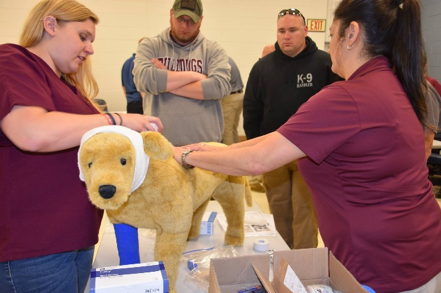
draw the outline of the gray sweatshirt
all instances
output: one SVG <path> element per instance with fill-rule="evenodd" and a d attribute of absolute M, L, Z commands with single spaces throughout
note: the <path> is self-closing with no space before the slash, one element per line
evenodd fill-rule
<path fill-rule="evenodd" d="M 193 143 L 214 141 L 221 142 L 224 122 L 220 100 L 231 93 L 230 76 L 230 67 L 226 52 L 215 42 L 208 40 L 200 33 L 192 43 L 185 46 L 181 46 L 173 41 L 170 36 L 170 27 L 155 37 L 145 39 L 139 44 L 134 64 L 133 75 L 138 91 L 145 93 L 144 102 L 144 114 L 160 117 L 164 127 L 163 134 L 175 147 Z M 208 78 L 202 81 L 203 94 L 204 100 L 196 100 L 166 92 L 168 70 L 172 71 L 193 71 L 205 74 Z M 158 58 L 169 70 L 157 69 L 151 62 L 151 58 Z"/>

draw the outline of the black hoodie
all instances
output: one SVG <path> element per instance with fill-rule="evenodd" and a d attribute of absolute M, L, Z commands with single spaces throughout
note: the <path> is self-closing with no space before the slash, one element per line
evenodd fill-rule
<path fill-rule="evenodd" d="M 331 71 L 332 64 L 329 54 L 318 49 L 314 41 L 310 38 L 306 36 L 306 46 L 304 50 L 296 56 L 292 58 L 284 54 L 276 42 L 275 47 L 275 51 L 260 59 L 253 67 L 250 73 L 245 91 L 243 112 L 244 120 L 244 128 L 247 138 L 251 139 L 275 131 L 291 117 L 299 108 L 304 103 L 311 97 L 321 90 L 325 86 L 333 82 L 341 79 Z"/>

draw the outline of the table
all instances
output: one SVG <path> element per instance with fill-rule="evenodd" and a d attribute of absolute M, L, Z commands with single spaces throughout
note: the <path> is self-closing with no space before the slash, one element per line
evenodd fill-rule
<path fill-rule="evenodd" d="M 119 259 L 117 249 L 115 236 L 112 224 L 107 223 L 105 229 L 102 239 L 99 244 L 98 251 L 93 266 L 95 268 L 113 266 L 119 265 Z M 188 241 L 185 251 L 189 251 L 193 250 L 202 249 L 224 244 L 224 231 L 216 219 L 214 226 L 214 231 L 213 235 L 202 235 L 197 239 Z M 278 233 L 276 236 L 254 237 L 246 237 L 243 246 L 239 247 L 235 247 L 239 255 L 243 255 L 264 254 L 266 252 L 258 252 L 253 249 L 254 241 L 259 238 L 266 238 L 269 242 L 269 249 L 273 249 L 279 251 L 290 249 Z M 155 241 L 155 231 L 144 229 L 138 229 L 139 238 L 140 256 L 141 262 L 154 261 L 153 252 Z M 181 261 L 176 284 L 176 290 L 180 293 L 202 293 L 206 291 L 198 287 L 196 283 L 185 279 L 189 271 L 185 263 Z M 219 214 L 223 214 L 222 208 L 217 201 L 210 201 L 207 207 L 207 211 L 215 211 Z M 263 212 L 254 201 L 252 207 L 247 207 L 245 211 L 256 211 Z M 89 284 L 88 284 L 85 292 L 89 292 Z"/>

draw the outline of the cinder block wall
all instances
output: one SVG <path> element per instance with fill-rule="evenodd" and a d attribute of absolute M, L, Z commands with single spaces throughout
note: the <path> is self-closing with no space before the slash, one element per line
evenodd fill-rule
<path fill-rule="evenodd" d="M 138 39 L 144 36 L 155 36 L 169 25 L 169 12 L 174 0 L 79 0 L 95 12 L 100 18 L 100 22 L 97 27 L 96 38 L 94 45 L 95 53 L 93 57 L 93 70 L 100 87 L 99 97 L 106 100 L 110 111 L 124 111 L 126 103 L 121 87 L 120 72 L 123 63 L 136 49 Z M 202 31 L 206 37 L 218 41 L 239 66 L 245 85 L 252 66 L 258 59 L 264 46 L 276 41 L 276 24 L 277 14 L 281 9 L 295 7 L 302 11 L 306 18 L 326 19 L 327 14 L 327 0 L 316 0 L 312 1 L 302 0 L 297 1 L 281 0 L 270 1 L 264 0 L 203 0 L 204 10 L 204 19 L 202 25 Z M 17 42 L 24 21 L 28 13 L 39 0 L 2 0 L 0 4 L 0 43 Z M 310 34 L 320 48 L 324 48 L 325 32 Z M 240 134 L 243 135 L 242 125 L 240 125 Z"/>
<path fill-rule="evenodd" d="M 160 32 L 169 25 L 169 10 L 173 4 L 173 0 L 79 0 L 95 12 L 100 18 L 100 22 L 97 28 L 96 40 L 94 44 L 93 69 L 100 87 L 100 93 L 98 97 L 106 100 L 110 111 L 125 111 L 125 99 L 121 88 L 120 71 L 123 63 L 136 49 L 138 39 L 143 36 L 154 36 Z M 203 0 L 204 8 L 204 18 L 202 26 L 202 31 L 206 37 L 218 41 L 239 66 L 245 85 L 250 71 L 261 54 L 262 49 L 265 45 L 276 41 L 276 22 L 277 14 L 281 9 L 293 7 L 298 8 L 307 18 L 326 19 L 328 11 L 328 0 L 316 0 L 312 1 L 302 0 L 297 1 L 281 0 L 270 1 L 264 0 Z M 429 57 L 429 74 L 441 82 L 441 0 L 422 0 L 424 36 Z M 0 5 L 0 43 L 16 43 L 26 16 L 38 0 L 1 0 Z M 321 33 L 309 33 L 321 49 L 324 49 L 325 37 L 329 31 Z M 240 135 L 244 135 L 241 123 L 239 129 Z M 331 25 L 328 20 L 327 29 Z"/>
<path fill-rule="evenodd" d="M 422 0 L 422 19 L 423 31 L 428 57 L 428 75 L 436 79 L 441 83 L 441 0 Z"/>

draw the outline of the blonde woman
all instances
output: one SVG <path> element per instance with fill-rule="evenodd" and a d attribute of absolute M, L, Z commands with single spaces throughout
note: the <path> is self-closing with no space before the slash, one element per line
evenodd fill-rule
<path fill-rule="evenodd" d="M 94 245 L 97 241 L 102 212 L 93 207 L 89 201 L 84 186 L 80 180 L 77 164 L 77 153 L 82 135 L 92 128 L 112 124 L 124 125 L 136 131 L 153 130 L 152 122 L 162 131 L 162 124 L 158 118 L 132 114 L 101 114 L 91 101 L 99 92 L 90 68 L 90 57 L 94 52 L 92 43 L 95 39 L 95 26 L 98 22 L 98 17 L 81 3 L 71 0 L 46 0 L 38 3 L 30 13 L 24 25 L 18 45 L 8 44 L 0 45 L 0 261 L 0 292 L 84 292 L 92 262 Z"/>

